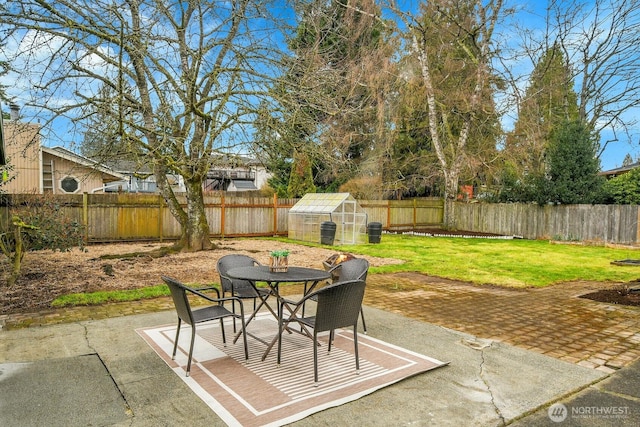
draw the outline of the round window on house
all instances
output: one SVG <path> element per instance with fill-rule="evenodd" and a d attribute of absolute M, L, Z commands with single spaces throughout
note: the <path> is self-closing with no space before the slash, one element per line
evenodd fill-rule
<path fill-rule="evenodd" d="M 79 188 L 79 184 L 76 178 L 70 177 L 69 176 L 64 178 L 61 182 L 61 186 L 63 190 L 64 191 L 68 193 L 75 193 Z"/>

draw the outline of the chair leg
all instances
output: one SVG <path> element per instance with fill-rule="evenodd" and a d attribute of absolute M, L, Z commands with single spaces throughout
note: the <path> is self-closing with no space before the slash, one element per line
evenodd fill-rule
<path fill-rule="evenodd" d="M 224 324 L 223 318 L 220 318 L 220 323 L 222 336 L 223 346 L 226 347 L 226 337 L 225 333 Z M 232 316 L 234 321 L 234 326 L 235 324 L 235 316 Z"/>
<path fill-rule="evenodd" d="M 232 303 L 232 313 L 234 314 L 233 319 L 233 333 L 235 334 L 237 331 L 236 325 L 235 306 L 235 300 L 234 300 L 230 303 Z M 233 291 L 231 294 L 232 298 L 233 296 Z"/>
<path fill-rule="evenodd" d="M 319 384 L 318 381 L 318 362 L 317 349 L 318 345 L 317 340 L 317 333 L 315 329 L 314 330 L 314 385 L 316 388 Z"/>
<path fill-rule="evenodd" d="M 361 315 L 363 330 L 365 334 L 367 334 L 367 330 L 362 307 L 361 308 L 360 313 Z"/>
<path fill-rule="evenodd" d="M 284 321 L 282 317 L 283 316 L 279 316 L 278 320 L 278 339 L 277 360 L 277 366 L 279 366 L 281 362 L 281 355 L 282 339 L 283 325 Z"/>
<path fill-rule="evenodd" d="M 172 360 L 174 360 L 177 352 L 178 340 L 180 331 L 181 323 L 181 318 L 178 318 L 178 322 L 176 332 L 173 351 L 172 356 Z"/>
<path fill-rule="evenodd" d="M 248 352 L 248 346 L 246 334 L 246 326 L 244 322 L 244 315 L 242 315 L 241 324 L 243 337 L 245 356 L 245 360 L 248 360 L 249 357 Z"/>
<path fill-rule="evenodd" d="M 359 356 L 358 351 L 357 332 L 357 321 L 354 327 L 354 349 L 356 365 L 356 374 L 359 375 Z"/>
<path fill-rule="evenodd" d="M 192 355 L 194 346 L 196 332 L 196 328 L 194 323 L 192 326 L 192 330 L 190 347 L 186 372 L 186 376 L 189 377 L 190 375 L 190 368 L 192 359 Z"/>

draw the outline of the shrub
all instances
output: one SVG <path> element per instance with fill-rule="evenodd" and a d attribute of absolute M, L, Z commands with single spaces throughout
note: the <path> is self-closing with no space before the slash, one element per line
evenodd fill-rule
<path fill-rule="evenodd" d="M 28 251 L 46 249 L 66 251 L 73 247 L 84 249 L 84 227 L 77 221 L 65 215 L 63 207 L 54 198 L 52 194 L 46 194 L 27 197 L 9 206 L 9 215 L 11 219 L 6 232 L 0 234 L 0 249 L 9 259 L 11 266 L 11 270 L 7 283 L 10 287 L 15 283 L 20 274 L 22 260 Z"/>

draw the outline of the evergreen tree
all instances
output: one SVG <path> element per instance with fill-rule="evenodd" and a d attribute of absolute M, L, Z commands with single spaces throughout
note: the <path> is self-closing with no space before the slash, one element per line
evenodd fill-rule
<path fill-rule="evenodd" d="M 296 153 L 294 157 L 294 162 L 291 171 L 291 175 L 289 180 L 288 191 L 290 197 L 298 198 L 303 196 L 307 193 L 316 193 L 316 188 L 314 184 L 311 164 L 305 153 Z"/>
<path fill-rule="evenodd" d="M 125 106 L 118 92 L 107 85 L 102 85 L 96 94 L 94 102 L 85 106 L 83 115 L 85 119 L 83 123 L 85 130 L 82 141 L 79 148 L 82 155 L 102 163 L 111 163 L 123 160 L 135 161 L 137 158 L 141 164 L 148 162 L 148 157 L 144 154 L 142 149 L 133 136 L 137 132 L 127 125 L 134 122 L 134 112 Z M 125 85 L 124 92 L 129 92 L 133 89 Z"/>
<path fill-rule="evenodd" d="M 270 170 L 279 165 L 291 170 L 294 153 L 305 153 L 317 184 L 326 189 L 335 189 L 342 183 L 358 174 L 363 160 L 370 153 L 377 132 L 378 108 L 385 100 L 372 88 L 380 74 L 381 63 L 389 59 L 380 52 L 385 52 L 379 8 L 373 0 L 348 1 L 344 0 L 320 1 L 301 2 L 300 23 L 288 45 L 294 54 L 286 60 L 286 73 L 271 90 L 276 103 L 264 111 L 256 140 L 256 148 Z M 271 181 L 273 188 L 283 189 L 283 182 Z M 278 181 L 285 175 L 280 173 Z"/>
<path fill-rule="evenodd" d="M 571 71 L 559 46 L 553 46 L 545 52 L 532 73 L 529 86 L 526 91 L 525 96 L 519 106 L 518 118 L 513 132 L 507 135 L 505 150 L 506 162 L 511 163 L 521 179 L 528 175 L 535 176 L 534 180 L 545 176 L 547 167 L 545 158 L 551 132 L 561 123 L 576 120 L 579 114 L 578 109 L 577 96 L 573 88 L 573 81 L 571 77 Z"/>
<path fill-rule="evenodd" d="M 592 132 L 582 123 L 576 120 L 560 124 L 551 132 L 548 151 L 548 183 L 552 202 L 564 204 L 597 203 L 602 200 L 602 189 L 604 182 L 604 177 L 598 175 L 600 168 L 599 161 L 596 156 L 598 144 Z"/>

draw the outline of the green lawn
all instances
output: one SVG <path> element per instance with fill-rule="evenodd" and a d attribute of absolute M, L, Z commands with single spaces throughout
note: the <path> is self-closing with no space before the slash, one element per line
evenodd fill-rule
<path fill-rule="evenodd" d="M 441 277 L 468 281 L 481 284 L 487 283 L 513 287 L 546 286 L 554 283 L 576 280 L 609 282 L 628 281 L 640 278 L 640 267 L 611 265 L 616 260 L 640 258 L 639 250 L 563 244 L 556 244 L 546 241 L 489 239 L 475 238 L 449 238 L 383 234 L 380 244 L 350 245 L 336 247 L 337 250 L 357 254 L 395 258 L 405 260 L 405 264 L 371 268 L 371 274 L 406 271 L 419 272 Z"/>

